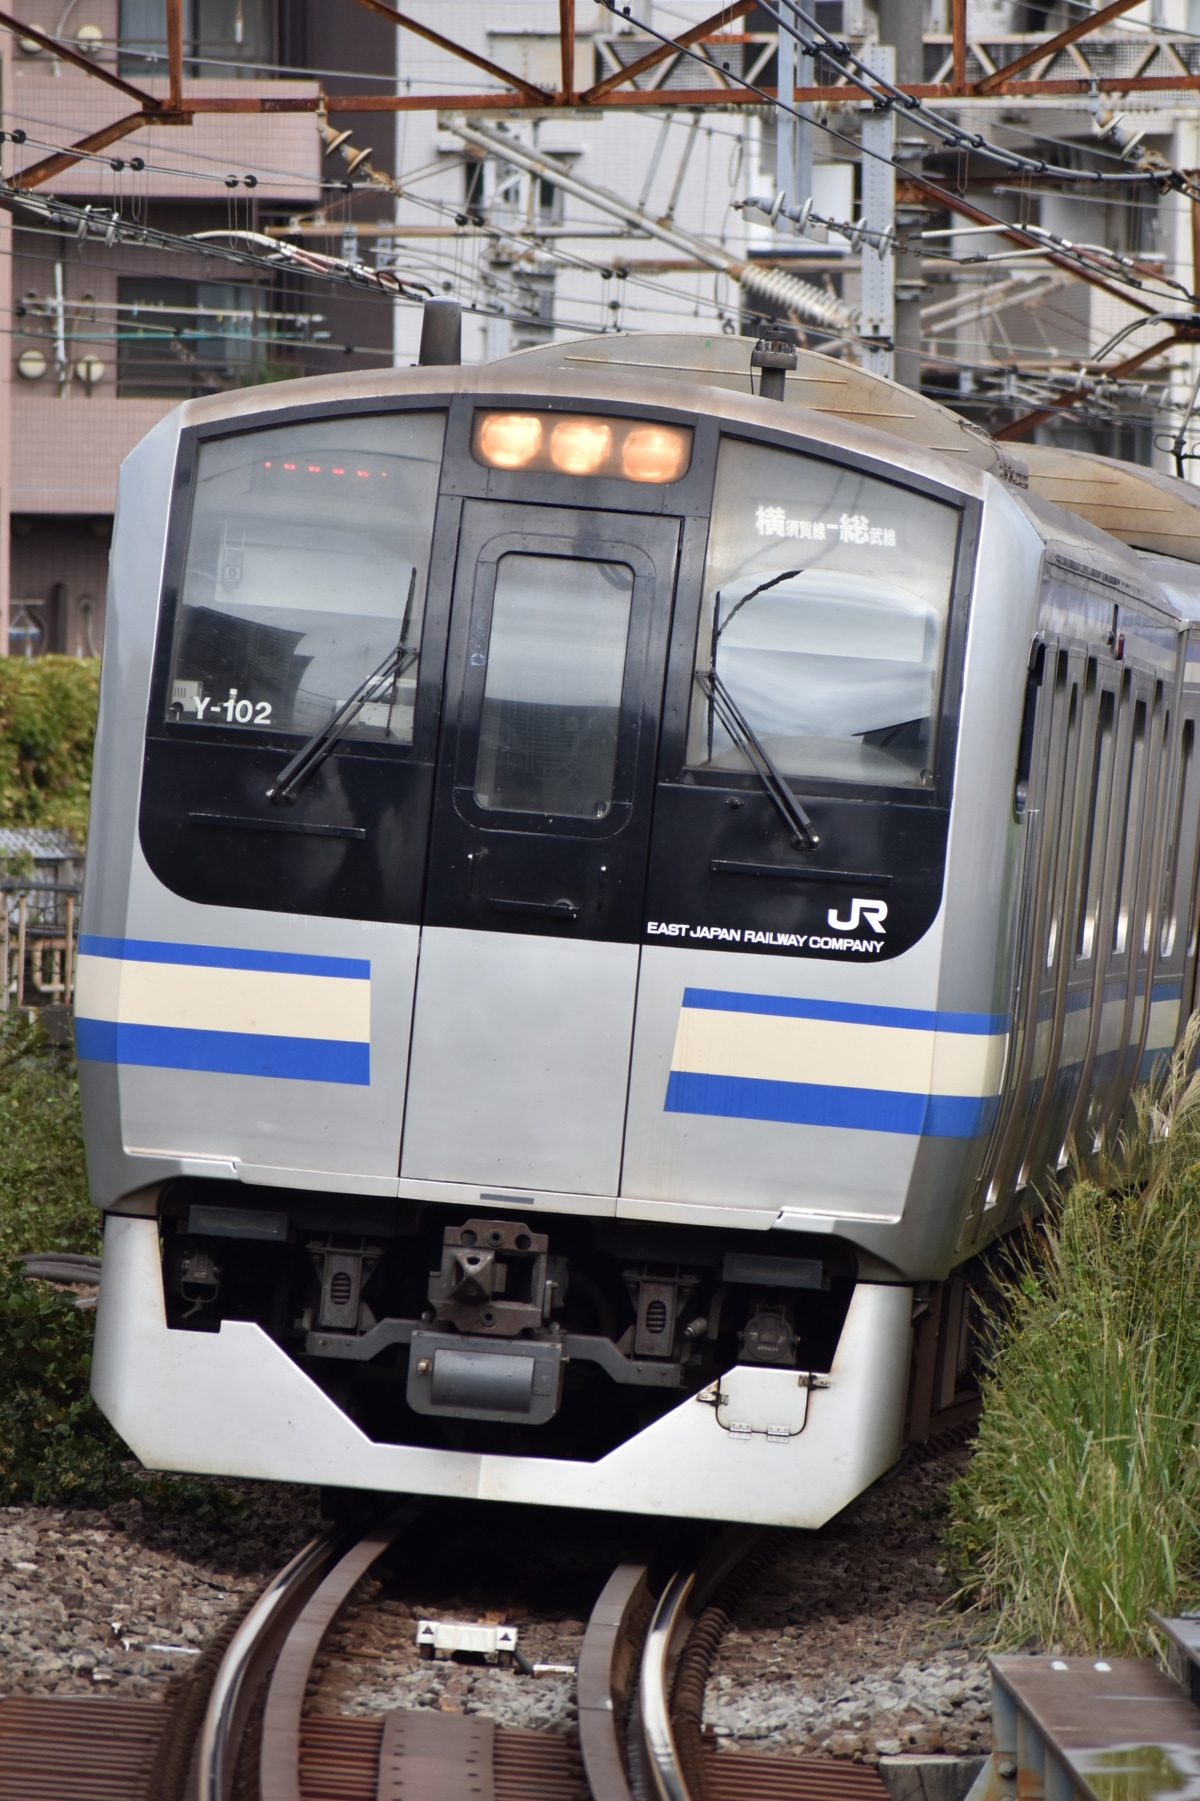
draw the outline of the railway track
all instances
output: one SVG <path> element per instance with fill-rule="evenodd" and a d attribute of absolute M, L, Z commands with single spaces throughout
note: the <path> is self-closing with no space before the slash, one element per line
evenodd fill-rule
<path fill-rule="evenodd" d="M 725 1533 L 694 1563 L 664 1576 L 645 1563 L 623 1562 L 613 1570 L 588 1619 L 576 1673 L 578 1747 L 563 1734 L 504 1727 L 482 1715 L 416 1707 L 374 1718 L 304 1714 L 304 1703 L 322 1646 L 346 1601 L 385 1552 L 419 1554 L 419 1526 L 429 1503 L 409 1503 L 357 1533 L 326 1529 L 299 1552 L 210 1650 L 167 1705 L 89 1700 L 7 1702 L 0 1714 L 0 1801 L 61 1801 L 69 1791 L 96 1801 L 885 1801 L 886 1791 L 875 1771 L 831 1760 L 716 1752 L 702 1735 L 703 1690 L 737 1599 L 760 1579 L 783 1536 L 740 1526 Z"/>

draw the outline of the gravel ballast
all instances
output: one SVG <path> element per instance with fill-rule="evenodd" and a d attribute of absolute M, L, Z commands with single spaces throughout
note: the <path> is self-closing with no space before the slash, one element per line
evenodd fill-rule
<path fill-rule="evenodd" d="M 244 1516 L 206 1520 L 162 1516 L 136 1499 L 89 1511 L 26 1505 L 0 1508 L 0 1695 L 65 1695 L 95 1692 L 131 1698 L 160 1694 L 171 1677 L 185 1671 L 210 1635 L 251 1599 L 268 1578 L 317 1528 L 317 1498 L 314 1491 L 257 1485 L 227 1485 L 245 1501 Z"/>
<path fill-rule="evenodd" d="M 968 1455 L 961 1449 L 911 1464 L 817 1534 L 796 1535 L 738 1612 L 717 1659 L 708 1691 L 706 1725 L 730 1748 L 831 1754 L 866 1761 L 900 1753 L 979 1755 L 990 1743 L 988 1683 L 977 1645 L 966 1643 L 939 1537 L 945 1489 Z M 505 1725 L 567 1731 L 573 1729 L 573 1674 L 589 1609 L 610 1570 L 624 1556 L 684 1554 L 678 1526 L 545 1510 L 447 1507 L 434 1502 L 428 1517 L 358 1589 L 324 1645 L 308 1707 L 322 1713 L 372 1714 L 400 1706 L 487 1713 Z M 244 1509 L 240 1517 L 167 1517 L 136 1500 L 93 1511 L 28 1506 L 0 1509 L 0 1695 L 105 1694 L 154 1697 L 188 1668 L 203 1645 L 313 1533 L 319 1520 L 315 1492 L 265 1484 L 224 1484 Z M 535 1664 L 568 1666 L 531 1677 L 512 1667 L 421 1659 L 414 1641 L 419 1618 L 517 1624 L 522 1653 Z"/>

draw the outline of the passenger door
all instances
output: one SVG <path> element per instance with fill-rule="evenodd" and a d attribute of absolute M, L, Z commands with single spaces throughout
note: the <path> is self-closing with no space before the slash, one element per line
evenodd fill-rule
<path fill-rule="evenodd" d="M 619 1175 L 655 761 L 679 536 L 679 522 L 658 517 L 467 500 L 461 518 L 446 677 L 446 704 L 436 783 L 401 1166 L 401 1179 L 615 1196 Z"/>

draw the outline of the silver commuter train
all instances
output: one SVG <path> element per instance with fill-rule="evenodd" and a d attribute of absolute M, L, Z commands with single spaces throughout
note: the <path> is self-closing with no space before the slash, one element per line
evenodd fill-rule
<path fill-rule="evenodd" d="M 103 1410 L 146 1465 L 324 1484 L 816 1527 L 887 1469 L 903 1445 L 954 1419 L 967 1342 L 964 1265 L 1022 1216 L 1076 1134 L 1101 1132 L 1182 1030 L 1195 985 L 1200 521 L 1183 483 L 1041 450 L 1022 462 L 940 407 L 832 360 L 723 337 L 580 340 L 468 369 L 442 363 L 260 388 L 185 403 L 123 464 L 113 554 L 75 1012 L 90 1180 L 107 1225 L 92 1388 Z"/>

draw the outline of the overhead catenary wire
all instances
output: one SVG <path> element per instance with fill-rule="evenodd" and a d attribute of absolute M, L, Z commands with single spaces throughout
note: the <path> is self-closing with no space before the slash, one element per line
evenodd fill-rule
<path fill-rule="evenodd" d="M 760 87 L 734 71 L 726 70 L 730 80 L 761 98 L 766 105 L 816 127 L 838 141 L 852 145 L 858 154 L 886 164 L 912 178 L 902 158 L 868 150 L 857 141 L 816 115 L 807 112 Z M 1064 178 L 1085 179 L 1091 184 L 1126 180 L 1151 181 L 1151 177 L 1141 174 L 1131 177 L 1102 175 L 1099 171 L 1081 178 L 1078 171 L 1064 171 Z M 667 36 L 643 20 L 638 27 L 669 47 L 691 57 L 696 54 L 691 48 Z M 1059 256 L 1074 262 L 1079 271 L 1094 277 L 1101 272 L 1089 266 L 1086 259 L 1069 252 L 1054 252 Z M 938 195 L 952 211 L 955 198 L 922 176 L 921 185 L 931 196 Z M 992 222 L 1006 234 L 1030 235 L 1027 228 L 1018 223 L 993 218 Z M 629 16 L 629 5 L 618 7 L 617 0 L 596 0 L 607 10 Z M 1051 165 L 1028 161 L 1028 167 L 1031 173 L 1049 172 Z M 972 134 L 959 135 L 958 149 L 974 147 Z M 1113 274 L 1106 278 L 1127 285 L 1142 285 L 1123 275 Z M 876 98 L 880 104 L 895 105 L 895 101 L 885 96 Z M 897 90 L 905 103 L 909 97 Z"/>
<path fill-rule="evenodd" d="M 521 242 L 543 254 L 551 254 L 545 251 L 545 241 L 539 237 L 535 230 L 525 233 L 519 233 L 511 229 L 491 228 L 496 241 Z M 686 304 L 689 296 L 679 289 L 659 282 L 652 284 L 643 277 L 636 276 L 633 270 L 624 268 L 618 272 L 639 283 L 645 291 L 654 291 Z M 339 264 L 342 278 L 349 277 L 349 285 L 358 286 L 365 276 L 367 280 L 373 283 L 377 280 L 379 271 L 366 268 L 365 264 L 350 266 L 345 258 L 339 259 L 330 259 L 335 264 Z M 617 271 L 606 271 L 593 261 L 558 251 L 554 253 L 558 266 L 565 268 L 574 268 L 582 272 L 593 272 L 604 276 Z M 261 244 L 257 247 L 266 252 L 269 265 L 277 269 L 279 265 L 274 260 L 279 251 L 280 246 L 277 240 L 272 239 L 266 244 Z M 792 275 L 790 271 L 777 271 L 769 272 L 763 269 L 762 265 L 755 265 L 757 271 L 769 280 L 773 275 L 793 280 L 798 279 Z M 1014 229 L 1011 222 L 997 220 L 996 229 L 1010 231 Z M 487 311 L 497 316 L 499 310 L 494 303 L 488 306 L 474 310 Z M 329 261 L 322 261 L 319 272 L 324 275 L 330 275 Z M 526 319 L 530 316 L 527 311 L 519 308 L 514 316 L 519 319 Z M 441 212 L 445 212 L 454 210 L 447 204 L 433 202 Z M 961 265 L 967 259 L 957 258 L 947 258 L 942 260 L 957 262 Z M 764 299 L 775 298 L 763 289 L 759 296 Z M 295 271 L 300 274 L 313 273 L 310 269 L 299 268 Z M 1069 171 L 1064 173 L 1078 179 L 1079 171 Z M 1121 278 L 1113 270 L 1106 270 L 1116 280 Z M 404 177 L 401 186 L 416 177 Z M 110 161 L 111 159 L 96 157 L 97 162 Z M 903 167 L 902 159 L 895 159 L 898 167 Z M 1169 286 L 1169 278 L 1163 277 L 1164 283 Z M 1035 246 L 1032 253 L 1035 257 L 1038 253 Z M 719 303 L 714 302 L 719 314 L 720 310 Z M 562 324 L 568 323 L 560 319 L 555 323 Z M 415 196 L 408 193 L 407 197 L 416 200 Z M 1098 249 L 1094 254 L 1099 255 L 1104 253 Z M 506 144 L 505 149 L 506 154 L 511 146 Z M 344 184 L 329 184 L 341 188 Z M 1001 256 L 996 259 L 1001 262 L 1005 259 Z M 299 255 L 312 255 L 302 251 Z M 1176 292 L 1186 292 L 1177 287 Z M 336 231 L 336 225 L 330 228 Z M 426 199 L 424 204 L 431 204 Z M 479 276 L 473 278 L 478 282 Z M 1077 263 L 1082 260 L 1076 257 Z M 380 294 L 381 298 L 389 297 Z M 336 98 L 333 103 L 336 107 Z"/>
<path fill-rule="evenodd" d="M 1045 232 L 1039 227 L 1014 226 L 1013 222 L 997 220 L 994 228 L 1006 235 L 1016 229 L 1027 235 L 1046 239 L 1065 255 L 1073 259 L 1082 272 L 1101 273 L 1135 287 L 1144 288 L 1146 279 L 1158 281 L 1175 293 L 1191 298 L 1183 285 L 1156 271 L 1146 277 L 1138 277 L 1131 269 L 1131 260 L 1099 247 L 1079 246 Z M 386 190 L 420 204 L 431 204 L 428 200 L 419 200 L 411 191 L 411 183 L 420 177 L 437 172 L 437 165 L 431 165 L 399 180 L 374 169 L 355 152 L 355 162 L 371 175 L 366 182 L 321 183 L 345 192 Z M 537 233 L 523 234 L 510 227 L 483 226 L 479 228 L 513 239 L 539 244 L 544 242 Z M 259 170 L 256 176 L 243 178 L 250 184 L 274 174 L 284 176 L 286 172 Z M 1098 255 L 1104 267 L 1097 272 L 1094 260 Z M 441 211 L 449 210 L 458 216 L 459 209 L 442 205 Z M 796 218 L 795 210 L 787 209 L 787 217 Z M 993 253 L 993 260 L 998 260 L 1007 253 Z M 50 144 L 45 147 L 53 150 L 67 147 Z M 903 167 L 902 159 L 893 159 L 898 167 Z M 1117 270 L 1110 266 L 1114 260 L 1121 266 Z M 97 156 L 97 162 L 114 161 Z M 185 174 L 181 169 L 165 172 Z M 832 135 L 839 137 L 845 135 L 833 131 Z M 901 240 L 897 248 L 906 248 Z M 311 174 L 301 179 L 312 180 Z M 130 167 L 139 159 L 131 159 Z"/>
<path fill-rule="evenodd" d="M 122 244 L 182 253 L 277 274 L 282 271 L 331 281 L 335 285 L 356 289 L 363 296 L 418 306 L 431 291 L 427 283 L 403 281 L 395 275 L 341 259 L 302 251 L 265 235 L 235 231 L 182 236 L 130 221 L 117 214 L 20 189 L 0 180 L 0 208 L 31 213 L 42 222 L 30 231 L 67 231 L 79 241 L 102 241 L 109 247 Z M 529 324 L 528 312 L 506 312 L 503 306 L 464 301 L 467 312 Z M 587 321 L 560 321 L 564 326 L 590 335 L 606 329 Z M 262 238 L 269 252 L 221 238 Z"/>
<path fill-rule="evenodd" d="M 713 241 L 653 217 L 607 189 L 569 174 L 554 158 L 537 153 L 495 129 L 453 115 L 448 126 L 461 139 L 555 185 L 598 210 L 604 211 L 693 256 L 714 270 L 732 277 L 751 291 L 813 323 L 844 331 L 856 326 L 857 314 L 845 303 L 790 272 L 762 267 L 736 256 Z"/>

